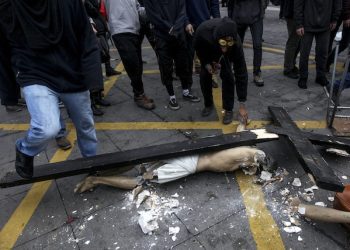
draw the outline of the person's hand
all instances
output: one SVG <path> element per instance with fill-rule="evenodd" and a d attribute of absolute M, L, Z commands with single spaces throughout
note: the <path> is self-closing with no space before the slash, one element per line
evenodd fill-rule
<path fill-rule="evenodd" d="M 239 111 L 239 118 L 242 124 L 243 123 L 245 125 L 247 125 L 248 119 L 248 113 L 245 107 L 245 104 L 244 103 L 240 103 L 239 109 L 238 113 Z"/>
<path fill-rule="evenodd" d="M 343 26 L 348 28 L 349 26 L 350 28 L 350 19 L 346 20 L 343 21 Z"/>
<path fill-rule="evenodd" d="M 185 29 L 187 33 L 191 35 L 192 36 L 194 32 L 193 26 L 190 24 L 188 24 Z"/>
<path fill-rule="evenodd" d="M 304 35 L 304 29 L 302 26 L 300 29 L 299 27 L 296 31 L 297 35 L 302 36 Z"/>
<path fill-rule="evenodd" d="M 332 22 L 330 25 L 330 29 L 331 31 L 335 29 L 336 27 L 336 22 Z"/>
<path fill-rule="evenodd" d="M 213 68 L 211 64 L 206 64 L 205 69 L 206 67 L 206 70 L 210 73 L 208 74 L 213 74 L 211 75 L 215 74 L 215 70 Z"/>

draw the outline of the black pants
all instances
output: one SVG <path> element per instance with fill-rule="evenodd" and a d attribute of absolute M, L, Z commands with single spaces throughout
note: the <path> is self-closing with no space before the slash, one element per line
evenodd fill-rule
<path fill-rule="evenodd" d="M 19 97 L 20 99 L 20 89 L 19 85 L 14 82 L 16 81 L 10 81 L 6 82 L 0 82 L 0 93 L 1 105 L 16 105 L 18 102 Z"/>
<path fill-rule="evenodd" d="M 141 23 L 140 32 L 141 41 L 143 41 L 145 36 L 153 49 L 155 49 L 155 38 L 154 29 L 151 28 L 151 26 L 150 22 L 144 22 L 146 23 Z"/>
<path fill-rule="evenodd" d="M 235 83 L 231 66 L 231 64 L 225 57 L 220 61 L 221 67 L 220 76 L 222 80 L 222 93 L 223 109 L 228 111 L 232 111 L 234 106 L 235 87 Z M 202 93 L 203 94 L 205 107 L 209 107 L 214 105 L 213 101 L 212 88 L 212 75 L 205 69 L 205 65 L 201 65 L 200 82 Z"/>
<path fill-rule="evenodd" d="M 328 55 L 328 46 L 330 34 L 330 31 L 323 32 L 316 32 L 318 33 L 310 32 L 305 32 L 304 36 L 302 37 L 299 63 L 300 71 L 300 79 L 308 79 L 308 69 L 309 55 L 311 50 L 313 39 L 315 36 L 316 44 L 316 68 L 317 78 L 323 78 L 325 77 L 327 57 Z"/>
<path fill-rule="evenodd" d="M 300 50 L 300 44 L 301 38 L 296 32 L 296 28 L 297 28 L 294 20 L 292 19 L 286 19 L 288 32 L 288 39 L 286 43 L 285 53 L 284 60 L 284 70 L 290 71 L 293 70 L 296 65 L 296 59 L 298 54 Z"/>
<path fill-rule="evenodd" d="M 113 39 L 118 51 L 125 69 L 130 79 L 133 90 L 135 96 L 138 96 L 144 94 L 144 90 L 142 78 L 143 71 L 143 67 L 141 51 L 141 41 L 139 35 L 134 34 L 130 33 L 124 33 L 120 34 L 116 34 L 112 36 Z"/>
<path fill-rule="evenodd" d="M 185 41 L 179 41 L 175 38 L 171 40 L 165 40 L 164 38 L 156 37 L 156 48 L 158 59 L 159 67 L 161 75 L 161 79 L 166 88 L 168 93 L 170 96 L 174 95 L 173 84 L 173 78 L 172 76 L 174 63 L 175 61 L 176 72 L 180 79 L 181 83 L 183 89 L 189 89 L 191 85 L 192 81 L 192 75 L 191 62 L 190 64 L 191 57 L 190 53 L 187 48 Z"/>
<path fill-rule="evenodd" d="M 261 72 L 262 52 L 262 46 L 263 26 L 263 19 L 261 19 L 253 24 L 247 25 L 249 24 L 237 24 L 238 26 L 238 33 L 243 43 L 245 35 L 245 33 L 248 27 L 250 28 L 253 44 L 253 50 L 254 54 L 253 63 L 253 74 L 257 74 Z"/>
<path fill-rule="evenodd" d="M 326 67 L 329 68 L 332 63 L 334 62 L 335 52 L 335 48 L 332 50 L 333 41 L 341 25 L 343 20 L 339 19 L 341 20 L 338 20 L 336 28 L 332 31 L 331 32 L 328 50 L 329 54 L 328 56 L 327 63 Z M 349 45 L 350 41 L 350 29 L 349 27 L 345 27 L 343 26 L 342 34 L 342 38 L 340 42 L 339 43 L 339 52 L 337 53 L 340 53 L 346 49 Z"/>

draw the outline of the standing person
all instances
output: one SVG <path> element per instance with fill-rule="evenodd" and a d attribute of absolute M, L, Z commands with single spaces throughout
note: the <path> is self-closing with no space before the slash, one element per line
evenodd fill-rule
<path fill-rule="evenodd" d="M 253 61 L 253 80 L 256 86 L 260 87 L 264 86 L 264 82 L 261 71 L 262 53 L 263 20 L 266 8 L 268 4 L 268 0 L 247 0 L 243 1 L 235 0 L 228 0 L 228 16 L 234 20 L 237 24 L 238 28 L 238 33 L 243 44 L 246 31 L 249 27 L 252 35 L 254 56 Z"/>
<path fill-rule="evenodd" d="M 191 53 L 191 70 L 193 67 L 193 61 L 195 65 L 195 72 L 198 73 L 200 72 L 200 63 L 199 59 L 195 56 L 195 52 L 193 46 L 193 39 L 194 33 L 198 27 L 201 23 L 211 18 L 220 18 L 220 9 L 219 0 L 186 0 L 186 9 L 188 21 L 191 25 L 187 25 L 187 30 L 189 34 L 188 43 L 189 41 L 188 47 Z M 218 87 L 217 78 L 213 74 L 213 87 Z"/>
<path fill-rule="evenodd" d="M 326 73 L 326 67 L 328 52 L 328 47 L 330 35 L 330 31 L 334 29 L 341 13 L 341 0 L 294 0 L 294 16 L 296 24 L 296 31 L 299 36 L 302 37 L 299 64 L 300 75 L 298 83 L 299 88 L 307 89 L 308 69 L 308 60 L 314 37 L 316 41 L 316 82 L 322 86 L 326 86 L 328 83 L 325 73 Z"/>
<path fill-rule="evenodd" d="M 341 42 L 340 40 L 339 45 L 339 49 L 338 53 L 340 53 L 346 49 L 349 45 L 350 41 L 350 0 L 343 0 L 342 3 L 342 13 L 340 18 L 338 19 L 336 27 L 331 33 L 330 38 L 328 50 L 328 57 L 326 67 L 326 71 L 329 72 L 330 66 L 334 61 L 335 53 L 335 49 L 336 48 L 332 49 L 333 41 L 342 23 L 343 25 Z"/>
<path fill-rule="evenodd" d="M 192 102 L 199 102 L 201 98 L 195 97 L 190 91 L 192 82 L 191 56 L 188 50 L 188 46 L 186 38 L 186 33 L 185 29 L 188 28 L 186 21 L 187 21 L 185 0 L 160 1 L 156 0 L 144 0 L 146 11 L 149 18 L 155 29 L 156 43 L 156 49 L 161 77 L 162 82 L 165 86 L 169 95 L 169 103 L 168 107 L 173 110 L 178 110 L 180 107 L 176 98 L 173 86 L 173 79 L 172 75 L 174 62 L 175 62 L 176 72 L 180 79 L 183 91 L 182 93 L 184 100 Z"/>
<path fill-rule="evenodd" d="M 96 154 L 97 141 L 91 108 L 88 88 L 94 81 L 102 81 L 102 74 L 100 65 L 99 54 L 95 38 L 87 17 L 81 0 L 62 1 L 58 0 L 37 0 L 33 1 L 11 0 L 0 0 L 0 28 L 6 39 L 7 44 L 11 50 L 11 54 L 1 60 L 8 63 L 12 62 L 12 68 L 16 75 L 16 80 L 23 90 L 24 95 L 31 118 L 30 127 L 25 137 L 16 141 L 16 159 L 15 164 L 17 173 L 24 178 L 31 178 L 33 174 L 33 157 L 45 149 L 49 140 L 57 135 L 60 129 L 60 121 L 59 98 L 63 101 L 77 130 L 78 144 L 83 157 L 92 156 Z M 0 82 L 4 79 L 1 73 Z"/>
<path fill-rule="evenodd" d="M 151 110 L 155 108 L 154 101 L 145 95 L 143 80 L 142 81 L 143 67 L 141 49 L 140 28 L 139 11 L 141 15 L 145 14 L 143 8 L 140 8 L 136 0 L 106 0 L 106 3 L 108 18 L 113 40 L 116 46 L 126 71 L 131 81 L 131 85 L 133 89 L 134 97 L 134 101 L 137 106 L 147 110 Z"/>
<path fill-rule="evenodd" d="M 211 78 L 217 68 L 221 68 L 220 74 L 222 81 L 222 90 L 223 108 L 225 111 L 223 119 L 223 124 L 230 124 L 233 119 L 233 113 L 235 89 L 236 88 L 239 104 L 239 118 L 243 124 L 247 124 L 248 115 L 245 106 L 247 96 L 248 74 L 242 44 L 237 33 L 237 26 L 235 22 L 228 18 L 221 19 L 213 19 L 203 22 L 198 28 L 194 40 L 194 46 L 198 56 L 202 63 L 200 77 L 200 83 L 202 91 L 204 97 L 205 107 L 202 112 L 202 116 L 208 116 L 214 108 L 211 83 Z M 233 63 L 234 76 L 232 70 L 232 65 Z"/>
<path fill-rule="evenodd" d="M 294 0 L 281 0 L 280 5 L 280 18 L 286 20 L 288 33 L 288 37 L 285 48 L 284 63 L 284 69 L 283 74 L 288 77 L 292 79 L 299 79 L 299 70 L 296 65 L 296 60 L 297 56 L 300 51 L 300 44 L 301 38 L 296 32 L 296 24 L 294 18 Z"/>

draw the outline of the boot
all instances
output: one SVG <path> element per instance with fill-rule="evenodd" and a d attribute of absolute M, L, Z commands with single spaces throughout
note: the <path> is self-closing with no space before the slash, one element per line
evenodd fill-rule
<path fill-rule="evenodd" d="M 105 64 L 106 75 L 107 77 L 115 75 L 119 75 L 122 73 L 120 72 L 115 70 L 111 67 L 110 62 L 111 61 L 107 61 Z"/>
<path fill-rule="evenodd" d="M 19 151 L 16 146 L 16 158 L 15 165 L 16 171 L 22 178 L 29 179 L 33 177 L 33 162 L 34 158 L 33 156 L 29 156 Z"/>
<path fill-rule="evenodd" d="M 106 107 L 111 106 L 111 103 L 107 101 L 103 98 L 102 91 L 98 91 L 100 92 L 97 92 L 96 98 L 95 100 L 96 104 Z"/>
<path fill-rule="evenodd" d="M 100 116 L 104 115 L 104 113 L 97 105 L 97 104 L 96 100 L 98 95 L 98 92 L 91 92 L 90 94 L 91 104 L 91 108 L 94 116 Z"/>

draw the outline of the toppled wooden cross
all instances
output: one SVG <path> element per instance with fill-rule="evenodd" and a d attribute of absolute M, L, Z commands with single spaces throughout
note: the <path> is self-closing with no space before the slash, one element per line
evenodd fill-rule
<path fill-rule="evenodd" d="M 222 150 L 234 147 L 255 145 L 255 144 L 279 139 L 278 134 L 288 136 L 290 142 L 294 148 L 301 164 L 306 172 L 312 174 L 317 184 L 320 188 L 338 192 L 342 192 L 344 188 L 343 185 L 322 157 L 317 151 L 313 144 L 330 146 L 339 149 L 350 150 L 350 140 L 334 138 L 334 137 L 304 132 L 300 131 L 284 109 L 277 107 L 269 107 L 274 123 L 280 127 L 269 126 L 268 131 L 275 134 L 270 134 L 263 130 L 257 130 L 247 131 L 236 134 L 221 135 L 182 142 L 177 142 L 125 151 L 99 155 L 92 157 L 36 166 L 34 170 L 34 176 L 30 179 L 23 179 L 14 172 L 7 173 L 5 177 L 0 180 L 0 187 L 3 188 L 16 186 L 41 181 L 66 177 L 87 173 L 93 173 L 100 171 L 165 159 Z"/>

